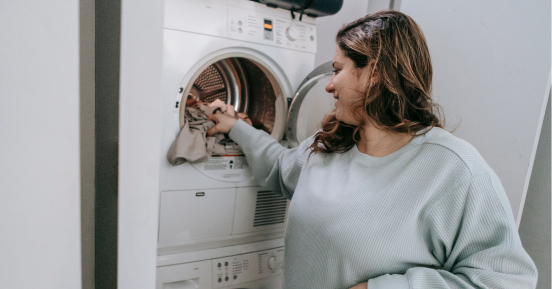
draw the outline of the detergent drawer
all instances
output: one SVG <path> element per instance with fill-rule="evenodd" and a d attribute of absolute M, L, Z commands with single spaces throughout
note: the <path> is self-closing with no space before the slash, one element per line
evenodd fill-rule
<path fill-rule="evenodd" d="M 159 244 L 168 243 L 181 243 L 189 241 L 222 236 L 231 235 L 232 231 L 233 218 L 236 188 L 229 188 L 227 189 L 193 190 L 185 191 L 166 191 L 161 193 L 160 207 L 159 240 Z"/>

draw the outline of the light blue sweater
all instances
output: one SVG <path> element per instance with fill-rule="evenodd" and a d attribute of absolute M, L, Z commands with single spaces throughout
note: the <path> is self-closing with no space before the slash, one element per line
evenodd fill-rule
<path fill-rule="evenodd" d="M 289 217 L 285 236 L 284 289 L 345 289 L 368 280 L 368 289 L 399 288 L 425 289 L 432 288 L 536 288 L 537 269 L 522 246 L 506 195 L 498 177 L 471 145 L 442 129 L 434 128 L 425 135 L 416 137 L 408 144 L 392 154 L 382 157 L 373 157 L 359 152 L 356 146 L 342 154 L 314 154 L 308 159 L 308 148 L 313 142 L 312 138 L 306 140 L 298 148 L 286 149 L 264 132 L 255 129 L 239 120 L 229 134 L 242 148 L 259 182 L 270 189 L 292 199 L 289 208 Z"/>

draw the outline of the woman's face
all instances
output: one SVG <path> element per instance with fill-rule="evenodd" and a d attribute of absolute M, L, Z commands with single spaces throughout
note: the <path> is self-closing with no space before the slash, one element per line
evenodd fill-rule
<path fill-rule="evenodd" d="M 343 51 L 337 46 L 333 60 L 334 73 L 326 87 L 326 91 L 333 94 L 333 96 L 336 100 L 335 105 L 336 108 L 335 113 L 337 120 L 352 125 L 358 125 L 361 123 L 353 117 L 351 106 L 354 101 L 363 99 L 365 94 L 365 84 L 363 79 L 365 79 L 366 67 L 361 69 L 356 68 L 352 59 L 344 55 Z"/>

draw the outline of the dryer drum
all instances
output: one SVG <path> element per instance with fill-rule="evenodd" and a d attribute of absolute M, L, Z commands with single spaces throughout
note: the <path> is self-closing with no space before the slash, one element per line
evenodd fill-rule
<path fill-rule="evenodd" d="M 249 116 L 255 128 L 263 130 L 270 134 L 274 127 L 276 119 L 275 104 L 277 98 L 281 96 L 282 90 L 279 86 L 275 78 L 268 70 L 252 60 L 241 57 L 233 57 L 217 61 L 209 66 L 201 72 L 191 85 L 188 95 L 184 96 L 181 103 L 186 103 L 186 98 L 190 97 L 201 101 L 210 103 L 218 99 L 229 105 L 234 105 L 236 112 L 245 113 Z M 184 106 L 181 106 L 180 117 L 180 121 L 181 127 L 184 123 Z"/>
<path fill-rule="evenodd" d="M 194 83 L 190 94 L 194 98 L 206 102 L 211 102 L 217 99 L 219 99 L 226 103 L 227 99 L 227 87 L 226 87 L 219 69 L 217 69 L 215 65 L 212 65 L 202 72 L 198 78 Z"/>

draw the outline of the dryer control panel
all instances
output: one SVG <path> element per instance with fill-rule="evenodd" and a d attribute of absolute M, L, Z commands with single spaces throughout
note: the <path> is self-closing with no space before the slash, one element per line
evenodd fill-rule
<path fill-rule="evenodd" d="M 316 53 L 316 29 L 315 25 L 291 19 L 284 18 L 257 12 L 258 11 L 244 9 L 228 6 L 228 36 L 235 39 L 282 47 L 292 49 Z"/>
<path fill-rule="evenodd" d="M 259 3 L 248 1 L 228 0 L 224 1 L 190 0 L 185 1 L 179 0 L 165 0 L 165 28 L 239 40 L 312 53 L 316 53 L 316 26 L 313 18 L 304 16 L 302 21 L 292 18 L 288 10 L 269 8 Z"/>

